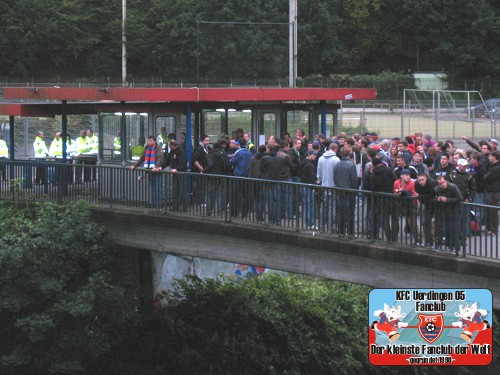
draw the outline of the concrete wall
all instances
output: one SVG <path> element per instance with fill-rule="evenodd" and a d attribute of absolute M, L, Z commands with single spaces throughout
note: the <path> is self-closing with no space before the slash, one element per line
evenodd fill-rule
<path fill-rule="evenodd" d="M 210 259 L 233 263 L 249 264 L 262 267 L 384 288 L 488 288 L 493 292 L 494 309 L 500 308 L 500 286 L 500 262 L 458 257 L 394 245 L 389 246 L 364 240 L 340 240 L 335 236 L 309 232 L 296 232 L 289 229 L 239 223 L 226 223 L 222 221 L 209 221 L 197 218 L 168 215 L 147 215 L 135 212 L 95 208 L 93 212 L 94 218 L 107 228 L 109 240 L 117 244 L 151 251 L 154 259 L 153 286 L 158 287 L 160 278 L 158 271 L 163 265 L 166 254 L 180 255 Z"/>

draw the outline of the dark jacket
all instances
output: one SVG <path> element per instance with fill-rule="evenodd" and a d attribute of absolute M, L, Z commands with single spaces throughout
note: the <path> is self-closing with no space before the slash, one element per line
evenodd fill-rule
<path fill-rule="evenodd" d="M 451 182 L 457 185 L 463 196 L 464 200 L 472 200 L 473 196 L 474 186 L 474 179 L 469 173 L 465 172 L 460 172 L 457 170 L 450 173 L 450 178 Z"/>
<path fill-rule="evenodd" d="M 489 193 L 500 193 L 500 162 L 498 162 L 494 164 L 490 164 L 484 176 L 485 187 L 485 191 Z"/>
<path fill-rule="evenodd" d="M 294 177 L 300 177 L 301 167 L 302 163 L 301 158 L 300 151 L 296 151 L 294 148 L 290 148 L 288 152 L 289 157 L 290 155 L 290 159 L 294 167 L 293 171 L 291 172 L 291 176 Z"/>
<path fill-rule="evenodd" d="M 427 178 L 427 183 L 423 186 L 422 186 L 417 182 L 414 183 L 415 191 L 418 194 L 420 202 L 424 204 L 428 204 L 435 196 L 435 194 L 436 180 L 429 178 Z"/>
<path fill-rule="evenodd" d="M 279 180 L 284 181 L 286 181 L 291 180 L 292 174 L 295 168 L 288 153 L 281 149 L 280 149 L 277 154 L 278 157 L 284 160 L 287 166 L 287 168 L 282 168 L 281 170 L 281 174 Z"/>
<path fill-rule="evenodd" d="M 397 178 L 393 171 L 382 162 L 373 168 L 373 173 L 370 182 L 371 190 L 375 192 L 393 193 L 393 187 L 394 183 L 397 179 Z"/>
<path fill-rule="evenodd" d="M 198 168 L 194 164 L 196 161 L 203 167 L 204 171 L 208 164 L 208 162 L 207 158 L 208 152 L 206 152 L 204 147 L 200 144 L 196 147 L 196 148 L 193 153 L 191 167 L 192 172 L 198 173 L 200 172 Z M 207 147 L 207 151 L 211 149 Z"/>
<path fill-rule="evenodd" d="M 437 203 L 450 205 L 453 204 L 457 204 L 463 201 L 463 197 L 458 187 L 454 184 L 450 182 L 448 182 L 448 186 L 444 189 L 439 186 L 439 185 L 435 187 L 435 191 L 436 197 L 443 196 L 447 198 L 447 202 L 439 202 Z"/>
<path fill-rule="evenodd" d="M 264 155 L 260 163 L 260 171 L 262 179 L 273 180 L 279 180 L 279 169 L 282 164 L 283 160 L 277 157 L 276 153 L 270 153 Z"/>
<path fill-rule="evenodd" d="M 230 165 L 229 158 L 226 152 L 221 148 L 214 148 L 209 150 L 207 157 L 207 166 L 205 169 L 205 173 L 210 174 L 226 175 L 230 175 Z"/>
<path fill-rule="evenodd" d="M 315 164 L 312 160 L 306 159 L 305 159 L 302 165 L 301 172 L 301 183 L 314 184 L 316 184 L 316 177 Z"/>
<path fill-rule="evenodd" d="M 477 167 L 473 167 L 471 171 L 471 174 L 474 179 L 474 186 L 475 192 L 482 193 L 486 192 L 485 191 L 485 184 L 484 177 L 487 172 L 487 166 L 481 162 Z"/>
<path fill-rule="evenodd" d="M 451 182 L 450 177 L 451 173 L 456 170 L 455 169 L 455 168 L 452 164 L 448 164 L 444 169 L 439 163 L 439 167 L 433 171 L 433 177 L 436 178 L 441 175 L 445 177 L 445 179 Z"/>
<path fill-rule="evenodd" d="M 276 153 L 271 153 L 269 154 L 265 154 L 261 161 L 261 165 L 260 167 L 263 180 L 264 179 L 272 180 L 276 180 L 280 181 L 280 177 L 283 176 L 283 170 L 289 168 L 285 160 L 279 157 L 278 157 Z"/>
<path fill-rule="evenodd" d="M 343 157 L 340 161 L 336 166 L 334 170 L 334 176 L 335 186 L 337 187 L 354 189 L 358 188 L 358 183 L 359 183 L 355 164 L 347 157 Z"/>
<path fill-rule="evenodd" d="M 178 171 L 183 172 L 187 171 L 186 154 L 185 150 L 182 146 L 178 146 L 175 150 L 172 148 L 164 162 L 164 167 L 169 167 Z"/>
<path fill-rule="evenodd" d="M 248 171 L 248 177 L 251 178 L 261 178 L 262 176 L 260 168 L 261 164 L 261 161 L 264 155 L 265 154 L 261 153 L 257 152 L 254 156 L 252 156 L 249 162 Z"/>

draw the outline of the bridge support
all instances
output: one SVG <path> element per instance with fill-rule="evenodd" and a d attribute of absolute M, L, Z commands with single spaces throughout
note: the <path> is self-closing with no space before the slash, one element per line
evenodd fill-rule
<path fill-rule="evenodd" d="M 108 229 L 109 240 L 115 243 L 149 250 L 156 254 L 155 273 L 164 268 L 161 253 L 247 264 L 284 271 L 367 285 L 379 288 L 488 288 L 493 292 L 494 309 L 500 310 L 500 262 L 468 258 L 462 258 L 394 245 L 389 247 L 363 240 L 341 240 L 334 236 L 274 229 L 275 228 L 232 223 L 203 221 L 198 218 L 166 215 L 145 217 L 143 213 L 118 211 L 95 208 L 94 217 Z M 163 282 L 161 276 L 155 276 L 154 281 L 160 287 Z"/>

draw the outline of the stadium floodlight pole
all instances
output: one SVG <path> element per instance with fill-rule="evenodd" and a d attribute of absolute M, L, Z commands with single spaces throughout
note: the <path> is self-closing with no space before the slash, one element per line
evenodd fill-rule
<path fill-rule="evenodd" d="M 296 87 L 297 69 L 297 0 L 289 0 L 289 87 Z"/>
<path fill-rule="evenodd" d="M 127 86 L 127 74 L 126 53 L 126 26 L 125 28 L 126 22 L 126 0 L 122 0 L 122 86 L 125 87 Z"/>

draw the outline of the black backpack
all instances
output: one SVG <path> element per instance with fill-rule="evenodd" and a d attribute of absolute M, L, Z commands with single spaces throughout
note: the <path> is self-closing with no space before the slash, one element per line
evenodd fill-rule
<path fill-rule="evenodd" d="M 229 159 L 223 150 L 219 149 L 212 149 L 208 152 L 207 159 L 207 164 L 206 172 L 213 174 L 227 174 L 230 172 L 231 168 L 230 164 Z"/>

